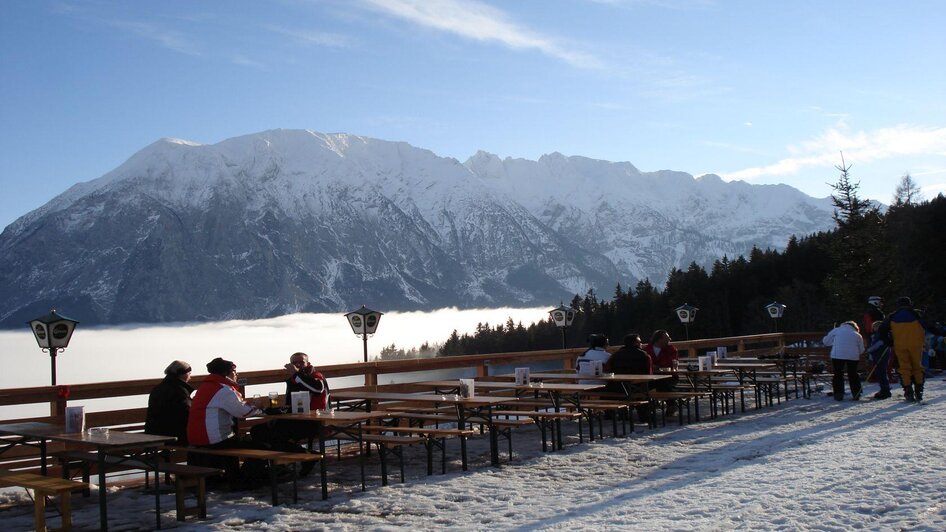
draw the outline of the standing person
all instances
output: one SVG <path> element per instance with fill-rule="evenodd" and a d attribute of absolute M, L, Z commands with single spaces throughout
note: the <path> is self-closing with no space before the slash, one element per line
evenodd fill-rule
<path fill-rule="evenodd" d="M 192 402 L 191 395 L 195 389 L 189 384 L 192 368 L 188 363 L 180 360 L 175 360 L 164 370 L 165 378 L 150 392 L 145 424 L 145 432 L 149 434 L 176 436 L 178 445 L 187 445 L 187 423 Z"/>
<path fill-rule="evenodd" d="M 238 388 L 236 366 L 233 362 L 217 357 L 206 365 L 209 374 L 197 390 L 193 402 L 187 426 L 187 437 L 192 446 L 220 449 L 235 448 L 269 449 L 268 445 L 257 441 L 240 439 L 235 430 L 236 420 L 264 414 L 259 408 L 245 401 Z M 250 483 L 264 479 L 267 473 L 265 462 L 247 459 L 242 476 L 239 471 L 237 459 L 204 456 L 194 453 L 188 459 L 192 465 L 211 465 L 215 467 L 224 466 L 231 483 L 242 480 Z"/>
<path fill-rule="evenodd" d="M 923 400 L 924 384 L 924 369 L 921 363 L 926 331 L 936 334 L 936 328 L 924 320 L 913 307 L 912 299 L 905 296 L 897 299 L 897 310 L 885 319 L 879 333 L 885 338 L 889 335 L 892 339 L 893 347 L 899 366 L 898 370 L 904 392 L 904 399 L 909 402 L 917 402 Z"/>
<path fill-rule="evenodd" d="M 871 335 L 875 331 L 874 324 L 883 322 L 885 315 L 883 311 L 883 299 L 879 296 L 870 296 L 868 299 L 868 304 L 863 316 L 863 326 L 862 330 Z M 891 357 L 889 355 L 881 361 L 883 366 L 874 368 L 871 376 L 869 382 L 879 382 L 882 374 L 884 379 L 887 381 L 888 389 L 891 377 L 894 377 Z M 872 363 L 877 364 L 877 361 L 872 360 Z"/>
<path fill-rule="evenodd" d="M 575 366 L 577 374 L 592 376 L 594 375 L 594 362 L 598 361 L 602 362 L 603 370 L 601 371 L 610 372 L 610 367 L 609 362 L 611 357 L 610 353 L 606 350 L 608 343 L 607 337 L 603 334 L 594 333 L 588 336 L 589 349 L 577 358 Z M 597 381 L 590 380 L 588 381 L 579 381 L 582 383 L 597 383 Z"/>
<path fill-rule="evenodd" d="M 868 299 L 868 305 L 864 313 L 863 320 L 863 331 L 874 331 L 873 324 L 876 322 L 883 322 L 885 315 L 883 311 L 883 299 L 879 296 L 870 296 Z"/>
<path fill-rule="evenodd" d="M 887 373 L 888 362 L 890 357 L 891 350 L 886 341 L 880 334 L 879 331 L 883 321 L 874 321 L 872 324 L 872 330 L 869 345 L 866 351 L 870 359 L 874 365 L 873 373 L 876 378 L 879 385 L 880 389 L 872 398 L 879 400 L 890 398 L 892 395 L 890 391 L 890 385 Z"/>
<path fill-rule="evenodd" d="M 826 346 L 831 346 L 830 356 L 833 364 L 833 396 L 838 402 L 844 399 L 844 373 L 846 370 L 853 401 L 859 400 L 862 393 L 862 388 L 857 369 L 859 359 L 864 350 L 864 342 L 855 321 L 847 321 L 828 332 L 821 342 Z"/>
<path fill-rule="evenodd" d="M 675 371 L 677 367 L 679 355 L 677 350 L 671 343 L 671 338 L 669 334 L 666 330 L 656 330 L 652 335 L 650 343 L 643 348 L 651 357 L 654 371 L 662 370 L 671 371 Z M 656 391 L 663 392 L 673 391 L 680 378 L 675 373 L 670 379 L 663 379 L 655 383 L 654 387 Z M 667 403 L 666 415 L 671 418 L 676 412 L 677 406 L 675 400 L 668 400 Z"/>

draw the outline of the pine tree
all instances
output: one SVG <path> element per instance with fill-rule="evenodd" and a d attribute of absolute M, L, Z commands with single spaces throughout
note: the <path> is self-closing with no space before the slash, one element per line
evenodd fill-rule
<path fill-rule="evenodd" d="M 831 197 L 835 208 L 834 217 L 838 228 L 832 239 L 830 251 L 835 266 L 825 281 L 825 285 L 835 306 L 833 310 L 841 316 L 857 316 L 870 294 L 884 293 L 891 283 L 895 274 L 888 247 L 884 245 L 885 219 L 883 214 L 867 200 L 860 198 L 858 194 L 859 184 L 851 179 L 849 172 L 851 165 L 846 165 L 842 156 L 842 164 L 835 167 L 841 172 L 838 181 L 830 186 L 835 190 Z"/>
<path fill-rule="evenodd" d="M 864 216 L 871 206 L 870 201 L 860 199 L 858 195 L 859 183 L 850 181 L 849 170 L 854 165 L 845 165 L 842 152 L 842 164 L 836 167 L 841 173 L 836 183 L 829 183 L 834 192 L 831 197 L 835 210 L 833 216 L 839 228 L 842 228 L 849 224 L 857 223 Z"/>
<path fill-rule="evenodd" d="M 912 178 L 909 173 L 905 173 L 896 188 L 891 206 L 895 208 L 909 205 L 915 205 L 923 201 L 922 194 L 918 185 Z"/>

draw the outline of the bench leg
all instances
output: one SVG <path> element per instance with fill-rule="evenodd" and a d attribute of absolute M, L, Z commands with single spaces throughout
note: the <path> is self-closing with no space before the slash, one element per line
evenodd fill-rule
<path fill-rule="evenodd" d="M 71 509 L 71 493 L 62 493 L 59 498 L 60 503 L 61 525 L 61 529 L 67 532 L 72 530 Z"/>
<path fill-rule="evenodd" d="M 45 517 L 46 503 L 45 505 L 46 498 L 44 494 L 34 489 L 34 521 L 37 532 L 44 532 L 47 530 Z"/>
<path fill-rule="evenodd" d="M 387 486 L 388 482 L 388 475 L 386 459 L 386 454 L 387 456 L 385 445 L 381 443 L 378 444 L 381 466 L 382 486 Z"/>

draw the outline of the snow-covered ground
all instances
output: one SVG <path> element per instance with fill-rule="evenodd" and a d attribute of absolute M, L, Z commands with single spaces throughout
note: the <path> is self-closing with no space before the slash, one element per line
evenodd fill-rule
<path fill-rule="evenodd" d="M 270 508 L 267 489 L 238 493 L 212 492 L 207 521 L 174 522 L 173 494 L 162 498 L 165 528 L 232 530 L 425 530 L 449 528 L 478 530 L 513 529 L 752 530 L 946 530 L 946 444 L 943 427 L 946 410 L 946 384 L 941 376 L 928 380 L 926 405 L 907 404 L 900 400 L 839 402 L 823 395 L 785 402 L 778 406 L 680 427 L 675 425 L 648 431 L 639 425 L 634 435 L 577 444 L 573 433 L 565 451 L 543 454 L 535 429 L 516 431 L 512 463 L 504 453 L 502 468 L 488 467 L 483 436 L 473 439 L 471 471 L 463 474 L 455 461 L 448 464 L 448 474 L 426 477 L 421 449 L 411 449 L 406 483 L 380 487 L 376 455 L 369 465 L 369 488 L 363 493 L 357 490 L 356 464 L 346 465 L 341 476 L 332 475 L 331 498 L 321 501 L 316 477 L 304 480 L 299 504 Z M 115 530 L 146 529 L 154 525 L 153 498 L 131 488 L 109 493 L 110 525 Z M 75 497 L 74 519 L 78 529 L 95 528 L 99 522 L 94 499 Z M 0 511 L 5 527 L 24 530 L 32 525 L 31 506 L 21 505 Z M 6 489 L 0 500 L 26 499 L 24 492 Z M 453 458 L 458 452 L 456 442 L 447 447 Z M 877 390 L 870 384 L 867 396 Z"/>

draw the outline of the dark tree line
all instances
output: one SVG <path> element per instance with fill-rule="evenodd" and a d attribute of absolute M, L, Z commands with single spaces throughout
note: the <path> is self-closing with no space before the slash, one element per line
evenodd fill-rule
<path fill-rule="evenodd" d="M 667 329 L 676 340 L 684 338 L 684 330 L 672 310 L 686 302 L 700 309 L 689 328 L 690 338 L 715 337 L 771 332 L 776 328 L 763 307 L 775 300 L 788 306 L 778 330 L 789 331 L 824 331 L 836 322 L 851 319 L 860 322 L 869 295 L 883 296 L 889 312 L 898 296 L 907 295 L 934 320 L 946 319 L 946 198 L 942 194 L 930 201 L 923 201 L 909 175 L 904 176 L 886 213 L 858 196 L 858 184 L 850 179 L 850 167 L 841 162 L 839 180 L 833 185 L 836 229 L 799 238 L 792 236 L 783 251 L 753 248 L 748 257 L 724 257 L 714 262 L 710 271 L 694 263 L 684 270 L 673 268 L 662 291 L 645 279 L 632 287 L 617 286 L 607 299 L 592 291 L 572 299 L 571 307 L 581 310 L 567 333 L 567 347 L 583 346 L 589 333 L 604 333 L 617 345 L 627 332 L 639 332 L 646 342 L 654 329 Z M 549 318 L 527 326 L 510 320 L 500 325 L 479 324 L 474 334 L 452 334 L 441 347 L 442 356 L 561 348 L 561 332 Z"/>

